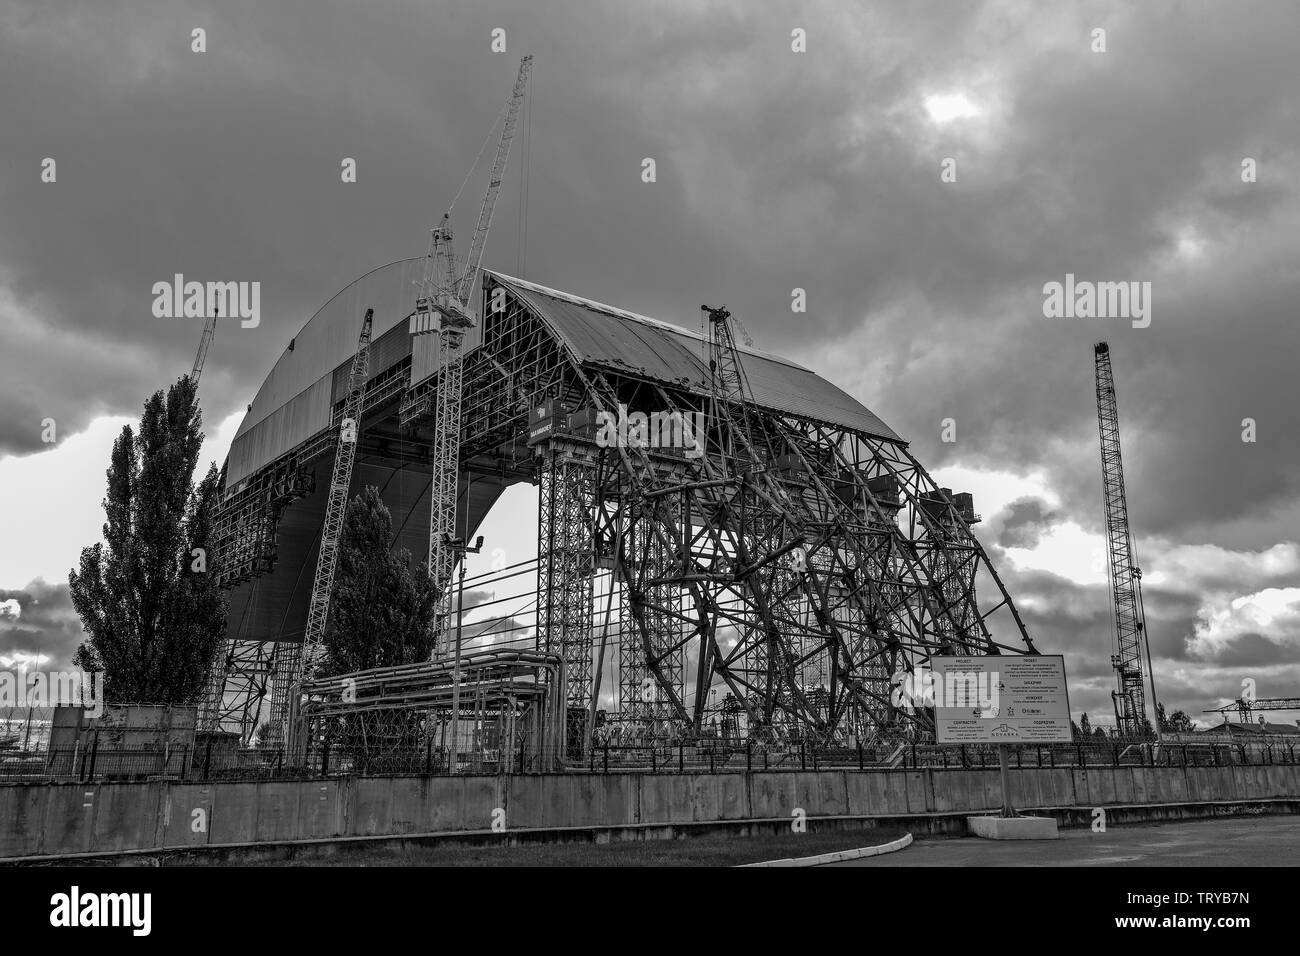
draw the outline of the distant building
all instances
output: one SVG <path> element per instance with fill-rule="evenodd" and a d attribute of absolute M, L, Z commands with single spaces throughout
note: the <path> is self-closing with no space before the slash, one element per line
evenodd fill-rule
<path fill-rule="evenodd" d="M 1225 722 L 1214 726 L 1206 730 L 1197 731 L 1197 735 L 1211 735 L 1247 738 L 1270 736 L 1281 736 L 1300 737 L 1300 727 L 1294 724 Z"/>

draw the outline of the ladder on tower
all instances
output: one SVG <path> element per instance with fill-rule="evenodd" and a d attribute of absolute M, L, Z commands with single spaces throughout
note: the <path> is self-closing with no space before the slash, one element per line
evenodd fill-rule
<path fill-rule="evenodd" d="M 296 713 L 297 687 L 309 676 L 320 657 L 337 563 L 339 542 L 347 505 L 347 500 L 359 437 L 362 402 L 369 370 L 373 309 L 367 309 L 350 371 L 348 391 L 340 421 L 333 467 L 304 636 L 301 643 L 280 643 L 276 647 L 272 681 L 271 734 L 283 729 L 285 744 L 291 741 L 289 730 Z"/>
<path fill-rule="evenodd" d="M 438 597 L 435 613 L 435 626 L 438 639 L 433 655 L 443 658 L 451 653 L 451 577 L 457 554 L 455 547 L 463 373 L 463 342 L 465 333 L 477 325 L 477 317 L 469 302 L 479 274 L 484 248 L 502 183 L 520 109 L 532 67 L 531 55 L 521 60 L 519 72 L 506 107 L 504 121 L 486 191 L 467 253 L 459 267 L 453 251 L 450 210 L 431 233 L 419 298 L 409 321 L 411 335 L 434 334 L 438 336 L 439 374 L 434 396 L 428 571 Z"/>
<path fill-rule="evenodd" d="M 1109 577 L 1113 605 L 1114 623 L 1112 664 L 1116 678 L 1116 688 L 1112 695 L 1119 735 L 1131 738 L 1145 736 L 1148 727 L 1143 659 L 1145 653 L 1149 670 L 1150 662 L 1140 585 L 1141 571 L 1138 566 L 1128 516 L 1121 455 L 1117 405 L 1110 352 L 1107 342 L 1094 345 L 1096 390 L 1102 467 Z"/>

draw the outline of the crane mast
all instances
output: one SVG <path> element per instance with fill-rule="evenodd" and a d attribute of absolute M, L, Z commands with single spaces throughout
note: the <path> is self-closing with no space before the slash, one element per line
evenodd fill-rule
<path fill-rule="evenodd" d="M 338 555 L 338 549 L 359 436 L 364 391 L 368 375 L 373 309 L 367 309 L 349 375 L 349 386 L 340 422 L 333 467 L 303 642 L 299 644 L 282 643 L 278 645 L 273 671 L 271 719 L 272 733 L 285 726 L 285 742 L 290 740 L 286 725 L 292 723 L 296 708 L 296 688 L 313 668 L 319 655 L 328 615 Z"/>
<path fill-rule="evenodd" d="M 707 314 L 710 330 L 708 342 L 710 379 L 710 410 L 715 426 L 725 420 L 732 425 L 721 434 L 724 464 L 729 468 L 735 465 L 740 470 L 737 459 L 742 458 L 757 464 L 757 455 L 747 413 L 748 404 L 753 398 L 735 339 L 732 323 L 740 324 L 740 320 L 723 306 L 715 308 L 703 304 L 700 309 Z M 744 326 L 740 325 L 747 344 L 752 345 L 752 340 Z"/>
<path fill-rule="evenodd" d="M 1150 665 L 1140 584 L 1141 571 L 1138 566 L 1128 517 L 1120 445 L 1117 405 L 1109 347 L 1106 342 L 1094 345 L 1097 400 L 1108 554 L 1108 572 L 1114 612 L 1113 654 L 1111 659 L 1116 678 L 1116 689 L 1112 694 L 1118 730 L 1121 736 L 1136 738 L 1146 734 L 1147 718 L 1143 657 L 1145 651 L 1148 671 Z"/>
<path fill-rule="evenodd" d="M 503 178 L 520 108 L 532 66 L 531 55 L 522 59 L 519 72 L 510 96 L 487 187 L 467 253 L 459 271 L 454 257 L 450 211 L 431 233 L 420 294 L 410 321 L 410 333 L 439 335 L 439 376 L 435 393 L 428 570 L 438 595 L 435 625 L 439 638 L 434 655 L 450 654 L 450 629 L 446 626 L 450 614 L 451 580 L 456 554 L 451 542 L 455 537 L 456 500 L 458 483 L 463 367 L 461 350 L 465 333 L 478 323 L 470 302 Z"/>

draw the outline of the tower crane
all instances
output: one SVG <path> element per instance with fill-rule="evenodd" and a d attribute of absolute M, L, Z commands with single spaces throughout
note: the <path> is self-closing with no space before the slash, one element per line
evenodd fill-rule
<path fill-rule="evenodd" d="M 360 430 L 364 390 L 368 375 L 373 309 L 367 309 L 349 375 L 349 386 L 340 421 L 334 461 L 304 637 L 301 644 L 280 643 L 277 647 L 273 671 L 271 719 L 272 734 L 284 726 L 286 744 L 290 741 L 289 727 L 296 713 L 297 694 L 295 689 L 310 672 L 318 658 L 327 621 L 337 561 L 339 544 Z"/>
<path fill-rule="evenodd" d="M 450 210 L 431 232 L 419 298 L 410 319 L 411 335 L 436 334 L 439 338 L 439 375 L 435 396 L 428 570 L 437 592 L 436 626 L 440 638 L 434 654 L 450 654 L 450 629 L 446 626 L 450 611 L 451 579 L 456 553 L 449 543 L 454 540 L 459 460 L 463 367 L 461 349 L 465 333 L 477 325 L 477 317 L 470 303 L 505 170 L 519 112 L 530 75 L 533 57 L 527 56 L 521 60 L 519 72 L 506 107 L 502 131 L 476 225 L 464 260 L 458 264 L 453 252 Z"/>
<path fill-rule="evenodd" d="M 1120 445 L 1117 405 L 1109 346 L 1105 341 L 1094 345 L 1096 390 L 1101 451 L 1108 559 L 1108 575 L 1111 588 L 1114 615 L 1113 654 L 1111 660 L 1116 676 L 1116 690 L 1112 692 L 1118 732 L 1122 736 L 1134 738 L 1144 735 L 1148 728 L 1143 660 L 1145 652 L 1147 673 L 1151 678 L 1153 700 L 1155 692 L 1140 584 L 1142 573 L 1138 566 L 1128 518 Z"/>

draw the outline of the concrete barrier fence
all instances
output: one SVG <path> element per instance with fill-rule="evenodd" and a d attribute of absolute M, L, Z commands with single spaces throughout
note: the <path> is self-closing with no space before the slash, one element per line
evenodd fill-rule
<path fill-rule="evenodd" d="M 360 837 L 530 829 L 652 827 L 732 821 L 790 819 L 800 811 L 810 819 L 834 817 L 909 817 L 982 811 L 1001 807 L 999 771 L 923 769 L 863 772 L 852 770 L 658 774 L 637 773 L 365 778 L 347 777 L 294 781 L 95 783 L 47 782 L 0 785 L 0 858 L 269 843 Z M 1240 803 L 1300 796 L 1300 766 L 1275 765 L 1240 767 L 1166 767 L 1028 768 L 1011 770 L 1014 803 L 1023 808 L 1101 807 L 1159 804 Z"/>

